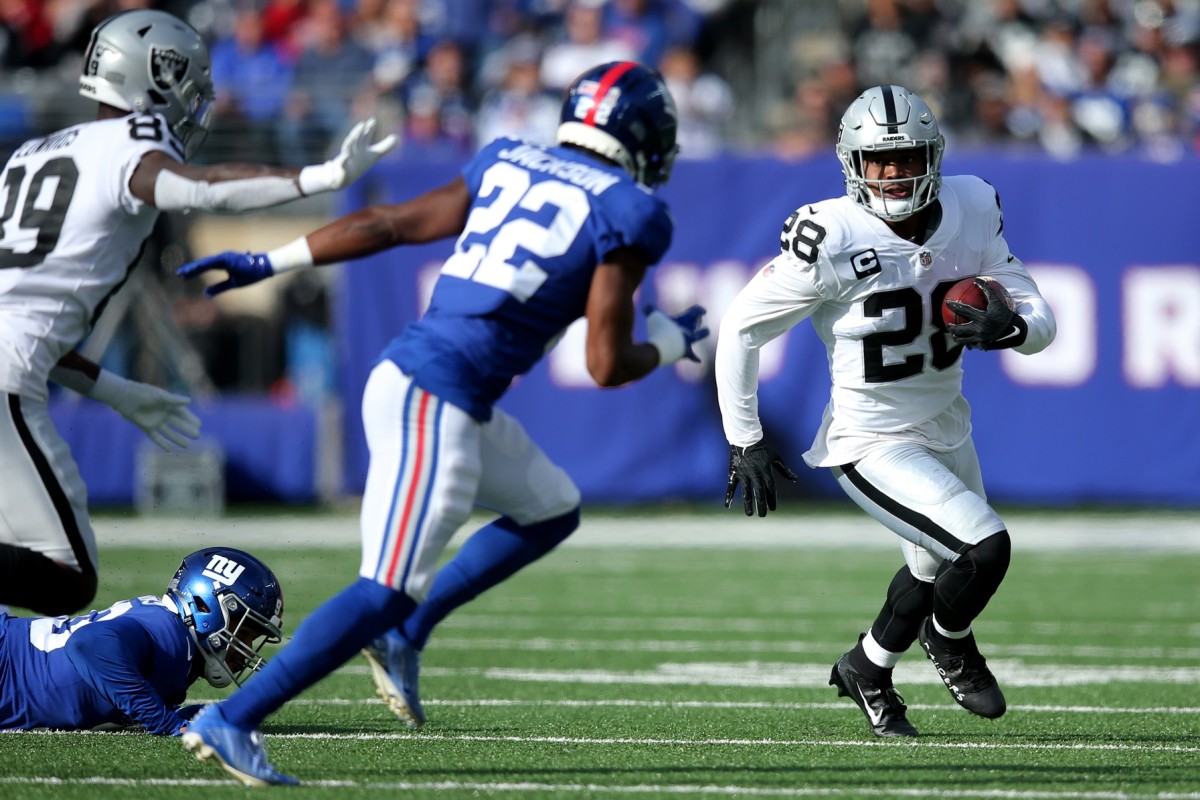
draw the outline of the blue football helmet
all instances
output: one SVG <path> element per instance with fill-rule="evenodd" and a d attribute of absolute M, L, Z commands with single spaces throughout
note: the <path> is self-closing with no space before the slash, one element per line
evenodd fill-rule
<path fill-rule="evenodd" d="M 213 687 L 222 688 L 233 682 L 240 686 L 242 674 L 259 670 L 265 661 L 258 653 L 265 644 L 281 642 L 282 636 L 283 595 L 277 578 L 263 562 L 241 550 L 225 547 L 210 547 L 186 555 L 167 588 L 167 593 L 190 632 L 205 661 L 203 676 Z"/>
<path fill-rule="evenodd" d="M 676 143 L 678 116 L 674 101 L 660 73 L 637 62 L 625 61 L 604 64 L 587 70 L 568 87 L 557 132 L 557 143 L 575 145 L 615 162 L 631 174 L 638 183 L 651 187 L 666 183 L 679 149 Z"/>

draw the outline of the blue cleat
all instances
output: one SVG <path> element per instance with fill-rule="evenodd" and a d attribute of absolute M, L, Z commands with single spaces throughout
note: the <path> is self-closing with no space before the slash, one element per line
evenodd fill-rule
<path fill-rule="evenodd" d="M 408 727 L 414 729 L 421 727 L 427 721 L 419 696 L 420 651 L 414 648 L 401 635 L 390 633 L 376 639 L 361 651 L 370 664 L 377 694 Z"/>
<path fill-rule="evenodd" d="M 204 761 L 214 759 L 239 782 L 246 786 L 255 787 L 274 785 L 297 785 L 301 782 L 293 777 L 279 772 L 268 762 L 260 731 L 246 732 L 228 723 L 221 713 L 218 704 L 206 706 L 188 725 L 181 738 L 185 749 L 196 754 L 197 760 Z"/>

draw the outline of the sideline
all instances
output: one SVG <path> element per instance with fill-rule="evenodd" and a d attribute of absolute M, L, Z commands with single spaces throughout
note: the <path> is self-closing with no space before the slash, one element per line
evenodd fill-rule
<path fill-rule="evenodd" d="M 562 546 L 592 548 L 700 548 L 739 549 L 794 548 L 815 549 L 846 548 L 895 549 L 896 538 L 864 514 L 830 512 L 790 513 L 752 519 L 733 511 L 654 512 L 639 516 L 636 512 L 585 508 L 582 526 Z M 308 547 L 357 548 L 359 543 L 356 514 L 336 511 L 284 512 L 280 514 L 192 518 L 99 514 L 92 520 L 99 546 L 147 547 L 203 546 L 211 541 L 228 542 L 232 537 L 252 549 Z M 1200 512 L 1005 512 L 1015 550 L 1056 552 L 1089 551 L 1200 553 Z M 452 542 L 453 547 L 490 517 L 476 514 Z"/>

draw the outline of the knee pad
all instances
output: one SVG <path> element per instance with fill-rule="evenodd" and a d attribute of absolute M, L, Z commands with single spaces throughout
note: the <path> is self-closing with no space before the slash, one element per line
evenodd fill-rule
<path fill-rule="evenodd" d="M 22 547 L 4 544 L 0 546 L 0 602 L 29 609 L 40 615 L 53 616 L 67 615 L 82 610 L 94 599 L 97 586 L 97 576 L 89 564 L 80 572 L 63 565 L 38 552 Z"/>
<path fill-rule="evenodd" d="M 997 584 L 1002 580 L 1008 568 L 1011 558 L 1011 540 L 1007 530 L 1003 530 L 966 549 L 960 556 L 959 560 L 970 559 L 976 574 L 992 576 Z"/>
<path fill-rule="evenodd" d="M 85 609 L 95 597 L 98 581 L 96 575 L 89 573 L 77 573 L 64 569 L 70 577 L 56 587 L 47 587 L 51 590 L 45 597 L 41 608 L 34 607 L 31 609 L 45 615 L 52 616 L 71 614 Z"/>

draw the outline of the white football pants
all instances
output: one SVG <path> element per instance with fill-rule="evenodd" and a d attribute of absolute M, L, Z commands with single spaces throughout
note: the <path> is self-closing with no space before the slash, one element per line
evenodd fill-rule
<path fill-rule="evenodd" d="M 0 542 L 26 548 L 78 571 L 97 572 L 98 562 L 94 534 L 88 517 L 86 488 L 67 444 L 54 427 L 45 402 L 0 392 Z"/>
<path fill-rule="evenodd" d="M 960 447 L 950 452 L 934 451 L 913 443 L 902 442 L 879 447 L 851 466 L 834 468 L 833 472 L 840 486 L 852 500 L 883 525 L 902 538 L 901 548 L 911 573 L 920 580 L 932 582 L 939 566 L 946 559 L 956 560 L 963 549 L 1005 529 L 1005 524 L 987 502 L 977 455 L 973 444 L 969 439 Z"/>
<path fill-rule="evenodd" d="M 580 492 L 565 471 L 551 462 L 515 418 L 496 408 L 490 421 L 481 424 L 464 411 L 416 386 L 393 362 L 383 360 L 372 370 L 363 393 L 362 415 L 370 459 L 360 518 L 362 557 L 360 576 L 400 591 L 422 603 L 431 585 L 441 556 L 452 536 L 467 520 L 474 507 L 493 510 L 524 526 L 563 515 L 580 505 Z"/>

